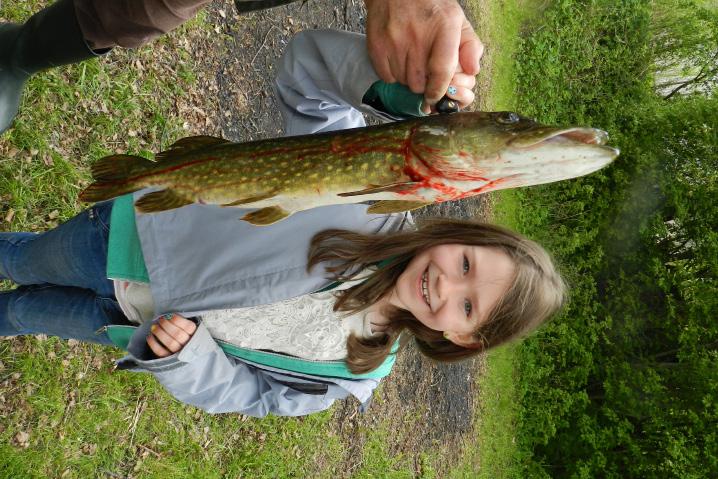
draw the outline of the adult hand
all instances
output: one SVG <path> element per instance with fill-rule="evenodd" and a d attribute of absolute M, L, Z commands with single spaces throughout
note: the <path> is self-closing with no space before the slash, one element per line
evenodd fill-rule
<path fill-rule="evenodd" d="M 197 327 L 194 322 L 176 314 L 168 314 L 160 317 L 151 328 L 151 332 L 147 337 L 147 344 L 157 357 L 164 357 L 169 356 L 181 350 L 195 332 Z"/>
<path fill-rule="evenodd" d="M 448 89 L 446 95 L 459 103 L 459 108 L 464 108 L 473 103 L 475 96 L 473 90 L 476 83 L 476 79 L 474 75 L 468 75 L 457 71 L 452 78 Z M 433 105 L 430 107 L 425 101 L 422 107 L 424 113 L 435 113 L 436 111 Z"/>
<path fill-rule="evenodd" d="M 367 11 L 367 44 L 372 63 L 380 78 L 389 83 L 397 82 L 407 85 L 415 93 L 424 93 L 426 106 L 432 106 L 445 94 L 454 74 L 458 72 L 473 76 L 479 73 L 479 64 L 484 48 L 456 0 L 365 0 Z"/>

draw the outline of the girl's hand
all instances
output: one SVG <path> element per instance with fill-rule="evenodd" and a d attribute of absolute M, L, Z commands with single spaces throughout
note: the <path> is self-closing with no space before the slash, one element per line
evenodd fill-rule
<path fill-rule="evenodd" d="M 147 344 L 157 357 L 161 358 L 169 356 L 181 350 L 195 332 L 197 327 L 194 322 L 176 314 L 167 314 L 160 317 L 151 327 L 151 332 L 147 338 Z"/>

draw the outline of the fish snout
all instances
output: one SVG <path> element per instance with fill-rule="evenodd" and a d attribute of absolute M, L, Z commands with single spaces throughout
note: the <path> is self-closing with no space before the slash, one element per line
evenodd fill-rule
<path fill-rule="evenodd" d="M 577 127 L 560 132 L 557 136 L 558 136 L 578 142 L 587 144 L 600 145 L 606 145 L 609 139 L 609 136 L 607 132 L 601 129 Z"/>
<path fill-rule="evenodd" d="M 559 142 L 590 145 L 606 145 L 609 139 L 609 134 L 605 131 L 597 128 L 585 127 L 554 128 L 548 127 L 540 127 L 536 129 L 517 136 L 510 141 L 510 145 L 515 148 L 532 148 L 548 142 Z"/>

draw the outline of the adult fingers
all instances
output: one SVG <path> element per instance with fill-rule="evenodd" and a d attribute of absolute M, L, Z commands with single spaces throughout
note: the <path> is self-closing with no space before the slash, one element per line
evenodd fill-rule
<path fill-rule="evenodd" d="M 173 354 L 168 350 L 157 340 L 153 334 L 147 336 L 146 341 L 148 345 L 153 352 L 157 357 L 165 357 Z"/>
<path fill-rule="evenodd" d="M 424 93 L 426 85 L 426 69 L 428 53 L 422 44 L 416 44 L 407 52 L 406 69 L 406 84 L 412 92 L 419 94 Z"/>
<path fill-rule="evenodd" d="M 372 64 L 376 72 L 380 79 L 387 83 L 393 83 L 398 82 L 396 78 L 393 74 L 389 59 L 387 55 L 383 53 L 372 54 L 371 58 Z"/>
<path fill-rule="evenodd" d="M 397 49 L 389 58 L 388 61 L 391 70 L 391 74 L 395 81 L 405 85 L 407 84 L 406 75 L 406 54 L 400 50 Z"/>
<path fill-rule="evenodd" d="M 466 20 L 464 20 L 461 31 L 459 50 L 459 62 L 464 72 L 471 75 L 475 75 L 479 73 L 480 69 L 480 60 L 484 52 L 484 46 L 474 31 L 470 23 Z"/>
<path fill-rule="evenodd" d="M 473 75 L 469 75 L 462 73 L 456 73 L 450 82 L 452 86 L 459 86 L 470 89 L 474 88 L 476 84 L 476 77 Z"/>
<path fill-rule="evenodd" d="M 386 32 L 387 28 L 388 18 L 387 5 L 383 2 L 373 2 L 366 2 L 368 12 L 366 29 L 367 31 L 367 48 L 371 62 L 379 78 L 388 83 L 393 83 L 397 81 L 393 74 L 390 62 L 391 52 L 391 48 L 389 34 Z"/>
<path fill-rule="evenodd" d="M 475 96 L 471 89 L 459 86 L 455 86 L 453 90 L 450 86 L 448 93 L 447 91 L 447 96 L 455 100 L 459 103 L 460 108 L 464 108 L 474 102 Z"/>
<path fill-rule="evenodd" d="M 424 94 L 426 102 L 433 106 L 445 93 L 458 64 L 458 55 L 459 37 L 450 32 L 442 31 L 435 38 L 427 63 L 428 73 L 428 77 Z"/>

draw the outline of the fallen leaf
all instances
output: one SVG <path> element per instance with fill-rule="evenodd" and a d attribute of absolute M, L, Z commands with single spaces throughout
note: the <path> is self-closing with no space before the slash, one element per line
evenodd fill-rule
<path fill-rule="evenodd" d="M 12 222 L 13 219 L 15 214 L 15 210 L 11 208 L 5 216 L 4 220 L 8 223 Z"/>
<path fill-rule="evenodd" d="M 57 210 L 54 210 L 48 214 L 48 218 L 51 220 L 57 219 L 59 216 L 59 210 L 55 209 Z"/>
<path fill-rule="evenodd" d="M 15 436 L 15 440 L 19 446 L 24 447 L 28 447 L 29 443 L 29 437 L 30 437 L 28 433 L 24 431 L 19 431 Z"/>

